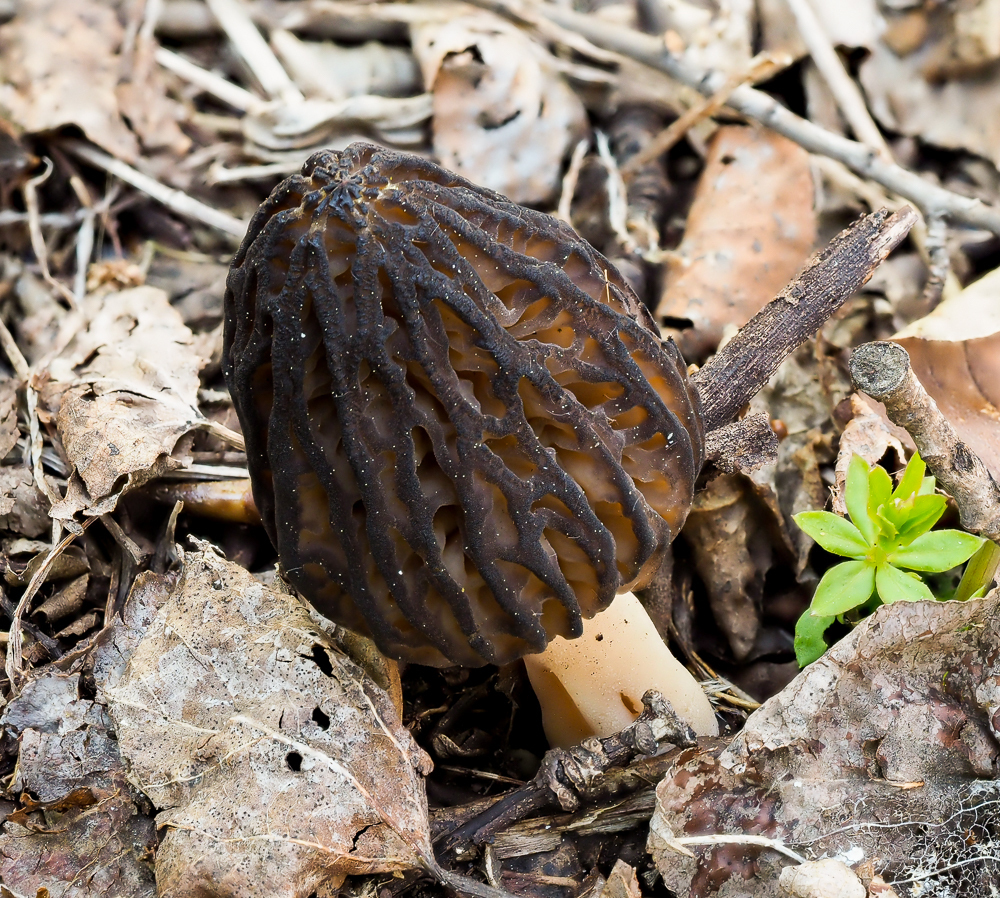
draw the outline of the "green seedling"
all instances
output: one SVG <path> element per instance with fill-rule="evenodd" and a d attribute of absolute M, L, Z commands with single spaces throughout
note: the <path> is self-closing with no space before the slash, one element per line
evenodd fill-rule
<path fill-rule="evenodd" d="M 853 559 L 833 566 L 821 578 L 809 608 L 797 622 L 794 643 L 797 661 L 803 667 L 820 657 L 827 648 L 824 633 L 835 620 L 852 624 L 879 605 L 936 598 L 918 572 L 935 573 L 945 572 L 968 560 L 984 542 L 982 538 L 957 530 L 930 531 L 945 511 L 947 499 L 935 493 L 935 478 L 925 475 L 926 466 L 915 452 L 894 490 L 889 474 L 880 466 L 870 470 L 865 460 L 855 454 L 849 466 L 845 492 L 845 502 L 850 520 L 826 511 L 803 512 L 794 516 L 797 525 L 827 551 Z"/>

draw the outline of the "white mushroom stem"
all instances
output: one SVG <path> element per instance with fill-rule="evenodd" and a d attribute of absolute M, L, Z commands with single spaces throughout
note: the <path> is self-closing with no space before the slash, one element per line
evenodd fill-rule
<path fill-rule="evenodd" d="M 631 592 L 617 596 L 609 608 L 584 623 L 582 636 L 573 640 L 554 638 L 544 652 L 524 657 L 530 681 L 540 702 L 545 733 L 552 747 L 570 747 L 591 736 L 607 737 L 629 726 L 642 711 L 642 695 L 651 688 L 662 692 L 679 716 L 693 727 L 698 735 L 718 735 L 718 727 L 713 708 L 693 675 L 670 653 L 640 602 Z"/>

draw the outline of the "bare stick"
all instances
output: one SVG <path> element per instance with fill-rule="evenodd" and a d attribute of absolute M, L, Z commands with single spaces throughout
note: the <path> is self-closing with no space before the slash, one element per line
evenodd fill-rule
<path fill-rule="evenodd" d="M 877 341 L 862 345 L 855 350 L 850 362 L 850 372 L 856 387 L 884 404 L 890 420 L 908 431 L 928 467 L 942 486 L 957 502 L 963 528 L 1000 543 L 1000 489 L 982 461 L 961 439 L 911 370 L 907 351 L 896 343 Z"/>
<path fill-rule="evenodd" d="M 794 114 L 770 96 L 745 84 L 733 90 L 726 105 L 792 140 L 809 151 L 837 159 L 862 176 L 872 179 L 918 206 L 928 217 L 937 215 L 1000 235 L 1000 210 L 936 186 L 914 173 L 880 158 L 877 152 L 864 144 L 840 136 Z M 675 79 L 707 96 L 713 95 L 725 84 L 726 75 L 720 72 L 701 70 L 668 51 L 662 40 L 619 25 L 554 4 L 528 5 L 512 0 L 469 0 L 474 4 L 527 24 L 540 15 L 585 37 L 598 46 L 624 55 L 664 72 Z"/>
<path fill-rule="evenodd" d="M 693 378 L 702 398 L 706 431 L 710 431 L 731 421 L 770 378 L 784 359 L 799 345 L 815 333 L 842 303 L 868 281 L 875 269 L 904 238 L 918 217 L 912 208 L 904 207 L 891 215 L 886 209 L 867 215 L 833 239 L 780 294 L 752 318 Z"/>

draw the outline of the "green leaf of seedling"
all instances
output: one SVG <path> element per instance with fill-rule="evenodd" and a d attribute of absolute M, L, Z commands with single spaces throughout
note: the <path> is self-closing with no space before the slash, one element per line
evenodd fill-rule
<path fill-rule="evenodd" d="M 888 473 L 883 468 L 876 466 L 869 474 L 869 489 L 868 506 L 869 516 L 874 519 L 876 514 L 885 503 L 889 501 L 892 493 L 892 481 Z"/>
<path fill-rule="evenodd" d="M 869 492 L 869 466 L 861 456 L 854 454 L 849 465 L 844 495 L 846 507 L 852 521 L 861 533 L 866 542 L 873 546 L 876 538 L 876 526 L 868 514 Z"/>
<path fill-rule="evenodd" d="M 821 616 L 813 614 L 808 608 L 799 618 L 795 626 L 794 648 L 797 661 L 800 667 L 804 667 L 821 657 L 827 648 L 824 633 L 835 620 L 835 616 Z"/>
<path fill-rule="evenodd" d="M 818 616 L 828 616 L 841 614 L 867 601 L 875 587 L 875 566 L 865 561 L 847 561 L 834 566 L 824 574 L 818 585 L 812 601 L 811 610 Z"/>
<path fill-rule="evenodd" d="M 935 600 L 929 588 L 918 576 L 908 574 L 887 563 L 879 566 L 876 573 L 875 580 L 876 589 L 881 600 L 886 604 L 903 601 Z"/>
<path fill-rule="evenodd" d="M 929 495 L 934 493 L 936 489 L 936 482 L 934 476 L 928 476 L 923 479 L 922 484 L 918 492 L 918 495 Z"/>
<path fill-rule="evenodd" d="M 911 457 L 897 486 L 891 495 L 892 499 L 904 500 L 916 495 L 921 488 L 926 471 L 926 465 L 920 457 L 917 451 Z"/>
<path fill-rule="evenodd" d="M 797 525 L 827 551 L 838 555 L 850 557 L 864 557 L 870 547 L 856 526 L 838 515 L 824 511 L 812 511 L 797 514 L 793 516 Z"/>
<path fill-rule="evenodd" d="M 912 541 L 909 545 L 898 548 L 888 555 L 888 561 L 894 565 L 914 570 L 932 572 L 944 572 L 968 560 L 982 545 L 984 539 L 965 532 L 954 530 L 943 530 L 923 534 Z"/>
<path fill-rule="evenodd" d="M 905 520 L 900 523 L 897 534 L 897 544 L 906 545 L 918 537 L 928 532 L 937 522 L 944 513 L 947 507 L 947 500 L 944 496 L 936 495 L 925 495 L 915 497 L 907 501 L 908 509 L 908 514 Z"/>

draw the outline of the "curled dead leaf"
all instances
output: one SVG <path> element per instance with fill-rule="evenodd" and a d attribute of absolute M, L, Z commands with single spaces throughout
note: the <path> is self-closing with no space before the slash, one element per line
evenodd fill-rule
<path fill-rule="evenodd" d="M 564 156 L 587 128 L 583 104 L 563 78 L 547 51 L 516 27 L 486 12 L 454 17 L 443 25 L 437 21 L 412 27 L 413 50 L 422 69 L 426 90 L 433 95 L 434 151 L 443 166 L 518 203 L 537 204 L 551 199 L 559 183 Z"/>

